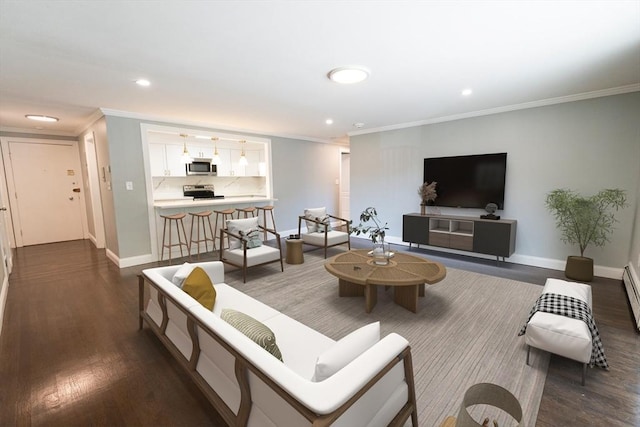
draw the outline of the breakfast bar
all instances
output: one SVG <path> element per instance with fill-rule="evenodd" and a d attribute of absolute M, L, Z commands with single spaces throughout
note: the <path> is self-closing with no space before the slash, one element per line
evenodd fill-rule
<path fill-rule="evenodd" d="M 163 221 L 160 215 L 172 215 L 180 213 L 186 214 L 199 212 L 241 208 L 246 207 L 255 206 L 272 205 L 278 199 L 257 195 L 238 195 L 221 198 L 199 199 L 188 197 L 155 200 L 153 205 L 155 213 L 156 246 L 160 255 L 163 243 Z M 210 219 L 216 235 L 218 235 L 220 228 L 224 227 L 224 219 L 215 225 L 215 216 Z M 185 225 L 188 234 L 189 232 L 191 223 Z M 195 249 L 190 252 L 195 254 Z M 273 226 L 267 222 L 267 226 Z M 190 237 L 191 236 L 187 236 L 187 241 Z"/>

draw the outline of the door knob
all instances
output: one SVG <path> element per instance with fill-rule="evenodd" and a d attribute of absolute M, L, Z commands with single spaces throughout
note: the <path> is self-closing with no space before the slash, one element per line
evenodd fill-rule
<path fill-rule="evenodd" d="M 81 191 L 81 189 L 79 188 L 73 188 L 73 189 L 72 191 L 76 193 L 82 192 Z"/>
<path fill-rule="evenodd" d="M 6 207 L 2 207 L 1 206 L 0 211 L 5 211 L 8 209 Z"/>

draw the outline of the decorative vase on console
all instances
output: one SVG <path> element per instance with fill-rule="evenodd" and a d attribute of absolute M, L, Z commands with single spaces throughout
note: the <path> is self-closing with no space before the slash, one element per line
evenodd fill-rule
<path fill-rule="evenodd" d="M 426 215 L 426 205 L 434 205 L 434 202 L 437 196 L 436 188 L 437 182 L 433 181 L 435 182 L 430 183 L 426 182 L 419 186 L 418 193 L 421 199 L 420 208 L 421 206 L 420 213 L 422 215 Z"/>

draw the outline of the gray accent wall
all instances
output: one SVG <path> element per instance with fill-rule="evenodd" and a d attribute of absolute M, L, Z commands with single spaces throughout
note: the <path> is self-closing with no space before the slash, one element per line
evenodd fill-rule
<path fill-rule="evenodd" d="M 380 217 L 389 222 L 390 241 L 402 241 L 402 214 L 419 211 L 418 187 L 423 181 L 423 158 L 434 157 L 504 152 L 508 153 L 506 180 L 505 210 L 496 212 L 504 218 L 518 220 L 516 250 L 510 261 L 562 270 L 567 255 L 579 255 L 578 249 L 562 243 L 553 218 L 544 206 L 546 194 L 556 188 L 570 188 L 589 196 L 604 188 L 620 188 L 626 190 L 630 206 L 616 214 L 619 222 L 609 244 L 603 248 L 589 247 L 584 255 L 594 258 L 598 275 L 615 276 L 631 257 L 632 233 L 639 197 L 640 153 L 640 92 L 631 93 L 433 124 L 361 135 L 351 137 L 351 212 L 353 217 L 368 206 L 377 206 Z M 442 214 L 478 216 L 485 212 L 481 209 L 440 208 Z M 633 241 L 637 252 L 638 239 L 637 232 Z"/>

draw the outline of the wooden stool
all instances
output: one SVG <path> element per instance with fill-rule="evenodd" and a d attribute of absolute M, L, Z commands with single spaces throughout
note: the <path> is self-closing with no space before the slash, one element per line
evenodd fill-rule
<path fill-rule="evenodd" d="M 184 228 L 183 219 L 187 215 L 184 213 L 178 213 L 180 214 L 168 215 L 159 215 L 164 219 L 163 232 L 163 244 L 161 254 L 161 262 L 163 259 L 164 251 L 165 247 L 169 249 L 169 264 L 171 264 L 172 257 L 171 252 L 171 248 L 174 246 L 179 246 L 180 250 L 181 256 L 184 257 L 182 246 L 183 245 L 187 247 L 187 253 L 190 254 L 190 250 L 189 245 L 187 242 L 186 233 Z M 171 223 L 175 221 L 177 231 L 178 239 L 178 243 L 172 243 Z M 166 240 L 165 242 L 167 223 L 169 226 L 169 240 L 167 245 Z M 182 228 L 184 238 L 184 242 L 181 238 L 180 233 L 180 227 Z"/>
<path fill-rule="evenodd" d="M 192 216 L 190 234 L 190 247 L 195 243 L 197 246 L 197 257 L 199 260 L 199 246 L 201 242 L 205 242 L 205 253 L 208 252 L 207 242 L 210 241 L 214 244 L 212 250 L 216 249 L 213 231 L 210 221 L 211 211 L 202 211 L 204 212 L 192 213 L 188 213 Z M 193 234 L 194 222 L 197 223 L 197 230 L 196 239 L 194 240 Z M 205 219 L 208 222 L 210 234 L 211 237 L 207 237 Z M 202 224 L 204 238 L 200 240 L 200 225 Z"/>
<path fill-rule="evenodd" d="M 240 219 L 240 214 L 244 212 L 244 218 L 248 218 L 249 216 L 254 217 L 256 216 L 256 208 L 254 207 L 248 207 L 244 208 L 236 208 L 237 216 L 238 219 Z"/>
<path fill-rule="evenodd" d="M 273 231 L 276 231 L 276 227 L 275 220 L 273 212 L 274 206 L 268 205 L 266 206 L 259 206 L 255 208 L 258 210 L 258 216 L 259 218 L 261 212 L 263 216 L 263 226 L 265 230 L 264 233 L 264 239 L 266 242 L 267 238 L 267 212 L 270 212 L 271 217 L 271 221 L 273 225 Z"/>
<path fill-rule="evenodd" d="M 233 214 L 235 211 L 235 209 L 231 208 L 223 210 L 216 210 L 214 211 L 216 215 L 215 219 L 214 232 L 214 242 L 217 238 L 218 232 L 218 219 L 221 214 L 222 216 L 222 223 L 220 228 L 226 228 L 226 220 L 233 219 Z M 227 245 L 229 248 L 229 240 L 227 237 Z M 221 239 L 220 246 L 220 250 L 223 245 Z"/>

